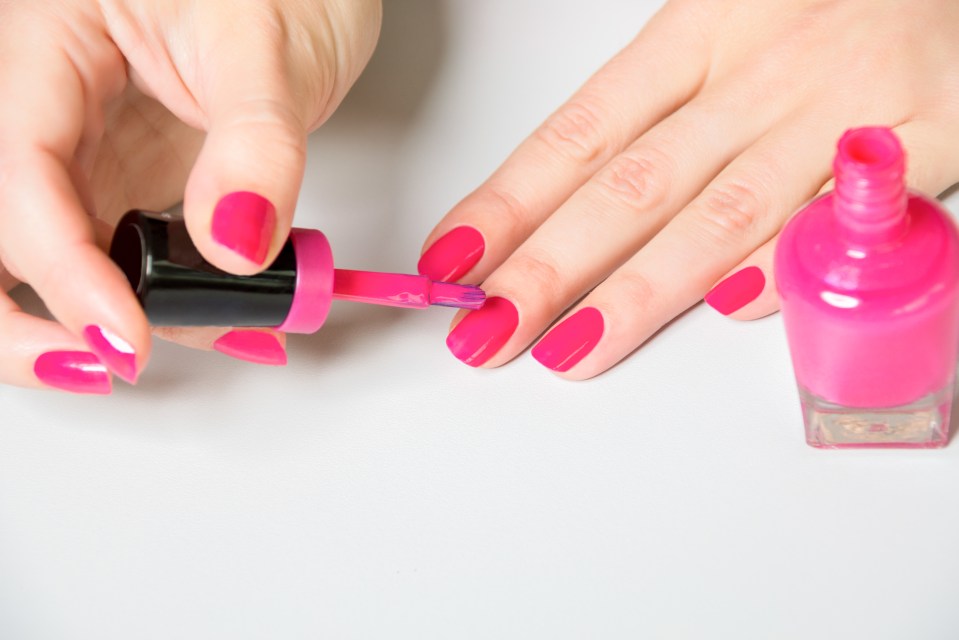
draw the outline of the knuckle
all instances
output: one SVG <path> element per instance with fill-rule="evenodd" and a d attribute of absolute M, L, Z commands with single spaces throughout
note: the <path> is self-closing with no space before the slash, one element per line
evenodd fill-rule
<path fill-rule="evenodd" d="M 307 138 L 301 121 L 290 105 L 281 100 L 269 98 L 248 99 L 236 105 L 236 110 L 228 119 L 230 131 L 236 133 L 230 137 L 233 145 L 239 146 L 234 157 L 238 159 L 246 157 L 249 162 L 261 165 L 265 161 L 276 165 L 278 170 L 289 171 L 291 167 L 298 167 L 305 164 L 307 155 Z M 250 140 L 269 141 L 268 145 L 260 144 L 251 144 Z"/>
<path fill-rule="evenodd" d="M 609 283 L 614 291 L 618 302 L 628 314 L 635 314 L 636 310 L 647 310 L 655 307 L 659 297 L 653 284 L 643 273 L 636 271 L 623 270 L 615 275 Z"/>
<path fill-rule="evenodd" d="M 737 244 L 753 231 L 769 209 L 768 198 L 764 197 L 761 190 L 750 184 L 741 182 L 726 184 L 722 186 L 709 188 L 703 195 L 697 208 L 696 222 L 711 240 L 718 241 L 724 244 Z"/>
<path fill-rule="evenodd" d="M 606 197 L 631 209 L 643 211 L 654 209 L 664 204 L 668 197 L 669 189 L 669 161 L 656 152 L 649 151 L 641 153 L 627 152 L 617 157 L 596 176 L 597 183 Z"/>
<path fill-rule="evenodd" d="M 73 268 L 67 260 L 48 260 L 43 262 L 37 273 L 28 280 L 30 285 L 44 300 L 53 300 L 59 296 L 64 284 L 76 279 L 72 275 Z"/>
<path fill-rule="evenodd" d="M 292 101 L 288 101 L 278 97 L 251 97 L 238 101 L 233 107 L 233 113 L 227 116 L 231 125 L 240 127 L 244 126 L 267 127 L 275 130 L 281 134 L 292 136 L 301 137 L 303 129 L 299 115 L 295 110 Z"/>
<path fill-rule="evenodd" d="M 524 230 L 529 226 L 531 217 L 529 207 L 510 189 L 494 182 L 489 182 L 478 196 L 477 208 L 487 214 L 492 213 L 497 219 L 497 224 L 504 224 L 506 228 L 513 230 Z"/>
<path fill-rule="evenodd" d="M 557 155 L 589 164 L 606 153 L 607 145 L 603 132 L 603 119 L 600 109 L 589 100 L 584 98 L 576 98 L 567 104 L 547 119 L 534 135 Z"/>
<path fill-rule="evenodd" d="M 537 252 L 528 251 L 514 256 L 509 267 L 523 282 L 523 290 L 529 292 L 534 298 L 542 300 L 560 300 L 563 289 L 562 285 L 563 279 L 559 268 L 550 256 Z"/>

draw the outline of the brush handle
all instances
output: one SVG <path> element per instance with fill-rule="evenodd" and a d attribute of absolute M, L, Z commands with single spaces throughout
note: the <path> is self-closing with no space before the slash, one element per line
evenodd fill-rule
<path fill-rule="evenodd" d="M 333 297 L 336 299 L 395 307 L 422 309 L 431 306 L 431 295 L 432 281 L 425 276 L 339 269 L 334 271 Z"/>

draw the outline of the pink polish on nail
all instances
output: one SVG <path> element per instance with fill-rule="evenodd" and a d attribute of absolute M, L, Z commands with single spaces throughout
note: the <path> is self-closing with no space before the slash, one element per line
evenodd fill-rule
<path fill-rule="evenodd" d="M 593 307 L 586 307 L 573 314 L 550 331 L 532 350 L 532 356 L 547 368 L 557 372 L 566 372 L 577 364 L 592 351 L 602 337 L 604 330 L 603 316 L 599 310 Z"/>
<path fill-rule="evenodd" d="M 485 251 L 485 242 L 481 233 L 473 227 L 460 225 L 439 238 L 423 255 L 418 262 L 418 273 L 429 277 L 433 280 L 448 282 L 456 282 L 474 267 L 482 257 Z"/>
<path fill-rule="evenodd" d="M 85 352 L 73 352 L 61 351 L 44 353 L 38 357 L 34 364 L 34 372 L 39 381 L 48 386 L 73 393 L 97 395 L 106 395 L 111 393 L 112 387 L 107 369 L 94 354 Z"/>
<path fill-rule="evenodd" d="M 135 352 L 132 346 L 117 335 L 106 329 L 91 324 L 83 330 L 83 336 L 88 346 L 104 365 L 117 376 L 131 384 L 135 384 L 138 375 Z"/>
<path fill-rule="evenodd" d="M 287 353 L 275 335 L 264 331 L 242 330 L 234 330 L 220 337 L 213 346 L 216 351 L 235 358 L 257 364 L 278 366 L 287 365 Z"/>
<path fill-rule="evenodd" d="M 262 264 L 266 258 L 276 225 L 276 212 L 274 206 L 264 197 L 252 192 L 236 192 L 224 196 L 216 206 L 213 216 L 211 232 L 214 240 L 256 264 Z"/>
<path fill-rule="evenodd" d="M 704 299 L 706 303 L 724 315 L 728 315 L 740 309 L 757 298 L 762 293 L 766 282 L 765 277 L 761 269 L 755 266 L 751 266 L 738 271 L 722 281 L 706 294 Z"/>
<path fill-rule="evenodd" d="M 488 298 L 483 308 L 467 314 L 448 336 L 446 343 L 453 355 L 466 364 L 478 368 L 497 353 L 513 334 L 518 324 L 518 313 L 515 306 L 507 299 L 499 297 Z"/>

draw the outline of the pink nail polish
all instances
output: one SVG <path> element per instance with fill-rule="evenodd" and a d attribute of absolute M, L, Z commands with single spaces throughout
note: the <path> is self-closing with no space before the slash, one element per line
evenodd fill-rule
<path fill-rule="evenodd" d="M 429 277 L 433 280 L 448 282 L 456 282 L 474 267 L 484 254 L 485 244 L 483 237 L 478 230 L 469 226 L 461 226 L 453 229 L 437 240 L 421 257 L 418 264 L 418 273 Z"/>
<path fill-rule="evenodd" d="M 724 315 L 728 315 L 740 309 L 757 298 L 762 292 L 765 286 L 765 277 L 761 269 L 755 266 L 749 266 L 735 273 L 723 280 L 707 293 L 704 299 L 706 303 Z"/>
<path fill-rule="evenodd" d="M 483 308 L 467 314 L 448 336 L 446 343 L 453 355 L 463 362 L 474 367 L 479 367 L 490 359 L 510 339 L 518 324 L 518 313 L 515 306 L 507 299 L 499 297 L 488 298 Z"/>
<path fill-rule="evenodd" d="M 213 346 L 216 351 L 235 358 L 258 364 L 280 366 L 287 364 L 287 353 L 276 336 L 268 332 L 248 330 L 234 330 L 217 339 Z"/>
<path fill-rule="evenodd" d="M 904 151 L 892 130 L 875 127 L 850 130 L 840 140 L 834 165 L 836 190 L 810 203 L 786 225 L 777 244 L 774 272 L 803 411 L 807 442 L 815 447 L 938 447 L 947 444 L 954 376 L 959 350 L 959 236 L 949 216 L 935 200 L 906 190 Z"/>
<path fill-rule="evenodd" d="M 245 258 L 257 264 L 262 264 L 267 256 L 276 224 L 276 214 L 274 206 L 266 199 L 259 195 L 251 192 L 236 192 L 224 196 L 216 206 L 213 216 L 211 234 L 216 242 L 234 251 Z"/>
<path fill-rule="evenodd" d="M 602 337 L 604 330 L 603 316 L 599 310 L 593 307 L 586 307 L 576 312 L 551 330 L 532 350 L 532 356 L 547 368 L 557 372 L 566 372 L 577 364 L 592 351 Z"/>
<path fill-rule="evenodd" d="M 104 365 L 117 376 L 131 384 L 135 384 L 138 375 L 135 351 L 131 345 L 115 334 L 106 329 L 91 324 L 83 330 L 83 336 L 88 346 Z"/>
<path fill-rule="evenodd" d="M 58 389 L 79 394 L 106 395 L 111 393 L 112 387 L 107 369 L 94 354 L 85 352 L 70 352 L 62 351 L 44 353 L 38 357 L 34 364 L 34 371 L 37 378 L 46 385 Z"/>

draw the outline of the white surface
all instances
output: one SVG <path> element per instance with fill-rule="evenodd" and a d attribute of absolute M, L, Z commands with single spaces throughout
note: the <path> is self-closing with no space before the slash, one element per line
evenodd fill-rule
<path fill-rule="evenodd" d="M 940 451 L 820 452 L 806 447 L 779 317 L 738 325 L 701 306 L 682 317 L 624 364 L 592 382 L 573 384 L 552 377 L 527 355 L 497 371 L 474 371 L 453 360 L 443 344 L 449 311 L 406 312 L 340 305 L 320 335 L 290 339 L 291 365 L 270 370 L 160 343 L 139 387 L 121 387 L 107 400 L 0 388 L 0 638 L 7 640 L 418 638 L 957 638 L 959 445 Z M 440 215 L 484 178 L 529 131 L 603 61 L 632 37 L 656 3 L 615 0 L 576 2 L 391 2 L 381 58 L 345 109 L 315 138 L 298 223 L 326 229 L 343 266 L 412 269 L 422 239 Z"/>

